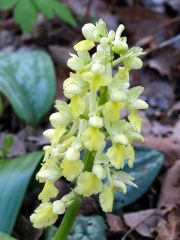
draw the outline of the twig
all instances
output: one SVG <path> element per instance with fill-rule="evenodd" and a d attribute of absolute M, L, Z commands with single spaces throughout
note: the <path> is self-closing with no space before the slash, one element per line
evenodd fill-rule
<path fill-rule="evenodd" d="M 88 22 L 90 14 L 91 7 L 92 5 L 92 1 L 94 0 L 88 0 L 87 5 L 86 11 L 84 15 L 84 24 Z"/>
<path fill-rule="evenodd" d="M 122 240 L 126 240 L 126 239 L 134 230 L 148 219 L 152 217 L 154 215 L 156 215 L 160 217 L 162 216 L 157 212 L 156 211 L 152 213 L 137 224 L 126 232 L 126 234 L 124 234 L 124 236 L 120 239 Z"/>
<path fill-rule="evenodd" d="M 158 46 L 148 50 L 146 50 L 146 57 L 149 53 L 150 54 L 153 52 L 168 46 L 171 45 L 180 40 L 180 34 L 177 35 L 171 38 L 160 43 Z"/>

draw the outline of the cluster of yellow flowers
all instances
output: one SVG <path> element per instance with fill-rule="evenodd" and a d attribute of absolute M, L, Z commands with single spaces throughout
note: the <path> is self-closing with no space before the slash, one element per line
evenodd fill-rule
<path fill-rule="evenodd" d="M 126 185 L 137 187 L 133 182 L 134 178 L 122 170 L 126 160 L 131 168 L 133 165 L 135 154 L 134 149 L 132 145 L 135 140 L 144 140 L 140 133 L 141 129 L 141 120 L 137 113 L 138 109 L 145 109 L 148 107 L 147 103 L 138 98 L 143 91 L 143 87 L 140 86 L 129 89 L 129 73 L 131 69 L 140 69 L 143 65 L 139 56 L 143 54 L 142 49 L 138 47 L 129 48 L 127 44 L 127 38 L 121 36 L 124 29 L 123 25 L 119 26 L 116 32 L 112 31 L 108 32 L 105 24 L 101 19 L 95 25 L 90 23 L 83 25 L 82 32 L 85 38 L 73 47 L 78 54 L 70 54 L 71 56 L 67 63 L 68 67 L 74 71 L 70 73 L 70 77 L 64 81 L 63 87 L 65 96 L 70 99 L 70 103 L 60 101 L 56 101 L 56 106 L 57 112 L 50 115 L 50 121 L 53 128 L 46 130 L 43 134 L 50 139 L 51 145 L 44 147 L 45 155 L 41 169 L 37 174 L 37 178 L 41 183 L 45 183 L 44 187 L 38 198 L 43 201 L 31 217 L 34 227 L 38 228 L 42 228 L 52 224 L 57 220 L 59 214 L 63 214 L 66 210 L 73 202 L 76 195 L 88 197 L 93 194 L 99 194 L 99 200 L 103 211 L 108 212 L 112 211 L 114 196 L 115 191 L 127 192 Z M 55 186 L 56 181 L 63 176 L 69 181 L 75 181 L 75 186 L 71 192 L 59 200 L 52 202 L 53 198 L 57 197 L 58 190 Z M 128 113 L 127 120 L 121 118 L 121 109 L 127 109 Z M 117 69 L 117 73 L 112 73 L 113 67 L 120 63 L 120 67 Z"/>

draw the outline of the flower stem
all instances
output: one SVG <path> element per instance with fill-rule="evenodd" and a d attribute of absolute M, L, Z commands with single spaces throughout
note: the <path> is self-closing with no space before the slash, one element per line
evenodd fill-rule
<path fill-rule="evenodd" d="M 54 240 L 67 240 L 68 235 L 71 229 L 76 217 L 77 216 L 80 205 L 82 198 L 82 196 L 78 195 L 77 194 L 73 202 L 68 208 L 58 229 L 54 238 Z M 85 152 L 83 162 L 84 160 L 84 171 L 91 171 L 93 166 L 94 158 L 94 153 L 87 150 Z"/>
<path fill-rule="evenodd" d="M 54 240 L 67 240 L 67 237 L 71 229 L 78 212 L 80 205 L 81 201 L 81 197 L 77 195 L 73 203 L 67 210 L 59 227 L 54 238 Z"/>

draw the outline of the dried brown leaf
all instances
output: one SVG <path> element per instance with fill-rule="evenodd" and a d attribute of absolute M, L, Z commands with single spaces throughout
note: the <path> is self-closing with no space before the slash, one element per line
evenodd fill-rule
<path fill-rule="evenodd" d="M 148 209 L 150 210 L 145 210 L 137 212 L 130 213 L 124 214 L 124 220 L 128 227 L 133 228 L 142 236 L 151 238 L 153 237 L 152 233 L 152 229 L 156 226 L 158 221 L 158 217 L 156 214 L 156 209 Z"/>
<path fill-rule="evenodd" d="M 123 234 L 128 230 L 125 224 L 124 223 L 123 219 L 121 217 L 111 213 L 107 213 L 106 216 L 106 220 L 109 227 L 109 231 L 113 234 L 117 234 L 119 233 Z"/>
<path fill-rule="evenodd" d="M 158 235 L 156 238 L 156 240 L 179 240 L 180 238 L 180 217 L 179 219 L 180 213 L 180 205 L 178 205 L 172 209 L 171 210 L 167 215 L 165 219 L 161 218 L 158 224 L 156 229 L 154 230 L 156 231 Z"/>
<path fill-rule="evenodd" d="M 173 208 L 177 205 L 180 205 L 180 160 L 179 160 L 168 170 L 163 183 L 160 195 L 160 200 L 159 198 L 158 206 L 159 208 L 168 210 Z"/>
<path fill-rule="evenodd" d="M 146 137 L 145 140 L 144 145 L 150 147 L 154 148 L 165 154 L 165 159 L 164 163 L 166 167 L 168 167 L 173 166 L 176 160 L 180 158 L 180 148 L 178 143 L 174 141 L 170 138 Z"/>
<path fill-rule="evenodd" d="M 167 20 L 169 19 L 167 15 L 151 11 L 146 8 L 141 7 L 137 6 L 133 6 L 131 7 L 127 7 L 119 8 L 115 9 L 116 13 L 117 13 L 119 18 L 119 22 L 123 23 L 126 27 L 128 34 L 132 37 L 132 41 L 133 43 L 138 41 L 143 38 L 148 37 L 153 37 L 154 42 L 160 42 L 167 38 L 168 34 L 167 29 L 164 25 Z"/>

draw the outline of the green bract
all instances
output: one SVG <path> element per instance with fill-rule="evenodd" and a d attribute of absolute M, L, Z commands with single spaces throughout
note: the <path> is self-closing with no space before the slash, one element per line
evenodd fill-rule
<path fill-rule="evenodd" d="M 149 106 L 142 100 L 138 98 L 144 89 L 140 86 L 129 89 L 129 73 L 131 69 L 138 69 L 142 66 L 142 62 L 139 56 L 143 54 L 142 49 L 137 47 L 129 48 L 127 44 L 127 38 L 121 36 L 124 29 L 123 25 L 119 26 L 116 32 L 112 31 L 108 33 L 105 23 L 101 20 L 95 25 L 91 24 L 87 24 L 82 28 L 82 32 L 86 39 L 81 41 L 74 46 L 78 54 L 72 54 L 67 64 L 73 71 L 70 76 L 64 83 L 64 95 L 71 100 L 69 104 L 61 101 L 56 102 L 57 113 L 54 113 L 49 117 L 53 128 L 45 131 L 44 135 L 50 139 L 51 144 L 45 147 L 45 156 L 42 167 L 36 176 L 38 180 L 45 183 L 43 190 L 39 197 L 42 202 L 31 217 L 34 227 L 39 228 L 49 226 L 55 222 L 58 214 L 62 214 L 76 201 L 84 196 L 87 197 L 93 194 L 99 194 L 99 198 L 102 209 L 106 212 L 112 212 L 115 191 L 119 191 L 128 194 L 127 190 L 127 186 L 138 187 L 133 182 L 134 178 L 122 170 L 127 160 L 129 167 L 133 167 L 135 156 L 133 144 L 135 140 L 142 141 L 143 138 L 140 133 L 141 129 L 141 120 L 136 110 L 145 109 Z M 53 185 L 60 176 L 64 177 L 69 181 L 75 180 L 76 184 L 73 190 L 62 198 L 53 202 L 52 199 L 57 196 L 57 190 Z M 124 108 L 128 111 L 127 120 L 121 118 L 121 112 Z M 113 66 L 120 65 L 115 74 L 112 73 Z M 111 143 L 105 148 L 107 140 Z M 90 54 L 89 50 L 93 50 L 94 54 Z"/>

